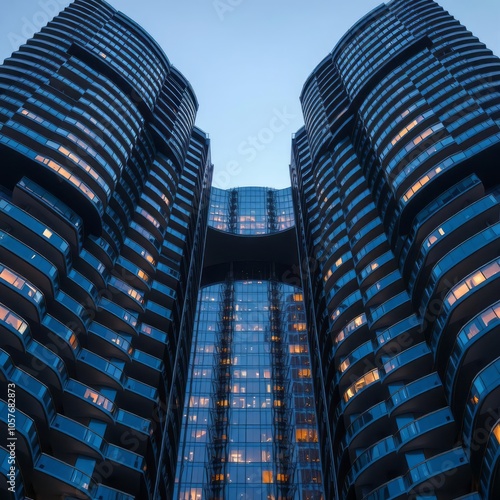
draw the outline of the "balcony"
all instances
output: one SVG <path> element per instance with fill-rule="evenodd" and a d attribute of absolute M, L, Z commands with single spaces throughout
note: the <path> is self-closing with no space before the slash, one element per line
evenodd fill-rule
<path fill-rule="evenodd" d="M 117 411 L 116 407 L 112 401 L 97 391 L 75 380 L 71 379 L 67 384 L 63 395 L 65 415 L 72 419 L 86 421 L 89 419 L 97 419 L 110 424 L 114 422 L 114 415 Z"/>
<path fill-rule="evenodd" d="M 408 413 L 429 412 L 446 404 L 442 383 L 437 373 L 434 372 L 404 386 L 400 389 L 392 394 L 387 401 L 387 408 L 391 417 Z"/>
<path fill-rule="evenodd" d="M 111 276 L 108 282 L 108 288 L 113 295 L 113 297 L 117 304 L 136 313 L 140 313 L 144 312 L 144 305 L 145 301 L 143 292 L 131 286 L 115 276 Z"/>
<path fill-rule="evenodd" d="M 115 390 L 122 391 L 125 383 L 126 377 L 122 369 L 93 352 L 83 349 L 78 353 L 76 368 L 77 379 L 83 383 L 93 387 L 105 386 Z"/>
<path fill-rule="evenodd" d="M 125 393 L 119 395 L 119 406 L 125 410 L 132 411 L 138 415 L 145 418 L 151 418 L 154 407 L 158 400 L 158 390 L 153 387 L 132 378 L 128 377 L 124 385 Z"/>
<path fill-rule="evenodd" d="M 448 396 L 452 403 L 452 407 L 463 406 L 469 388 L 473 379 L 477 373 L 479 367 L 486 366 L 500 356 L 500 347 L 496 337 L 500 332 L 500 300 L 475 316 L 470 320 L 459 330 L 446 367 L 445 376 L 445 385 Z"/>
<path fill-rule="evenodd" d="M 90 322 L 90 312 L 78 302 L 70 296 L 61 290 L 59 290 L 51 309 L 58 318 L 65 323 L 80 336 L 85 336 Z"/>
<path fill-rule="evenodd" d="M 384 393 L 384 389 L 380 383 L 379 369 L 375 368 L 362 376 L 344 392 L 342 401 L 339 406 L 346 417 L 354 413 L 358 413 L 363 408 L 370 407 L 377 403 L 381 400 Z"/>
<path fill-rule="evenodd" d="M 408 495 L 427 495 L 431 492 L 442 495 L 446 498 L 455 498 L 470 490 L 471 476 L 470 467 L 466 456 L 461 447 L 459 447 L 432 457 L 427 459 L 418 465 L 410 469 L 404 476 L 405 483 L 408 485 Z"/>
<path fill-rule="evenodd" d="M 347 429 L 345 436 L 345 444 L 344 448 L 349 448 L 349 450 L 353 450 L 357 448 L 365 447 L 374 441 L 378 441 L 387 435 L 390 428 L 389 414 L 387 410 L 387 406 L 385 401 L 381 401 L 354 418 Z"/>
<path fill-rule="evenodd" d="M 152 278 L 139 267 L 123 257 L 121 255 L 116 262 L 114 272 L 117 277 L 120 278 L 126 282 L 144 292 L 148 291 L 150 289 Z"/>
<path fill-rule="evenodd" d="M 76 356 L 80 347 L 77 335 L 75 333 L 62 323 L 49 314 L 46 314 L 41 325 L 41 340 L 55 351 L 64 361 L 71 374 L 74 369 L 74 364 L 76 360 Z"/>
<path fill-rule="evenodd" d="M 137 316 L 133 313 L 116 304 L 110 300 L 102 296 L 97 310 L 96 319 L 105 324 L 110 328 L 119 332 L 122 331 L 135 337 L 138 335 L 137 328 Z"/>
<path fill-rule="evenodd" d="M 434 266 L 428 283 L 423 293 L 420 303 L 420 316 L 425 317 L 428 313 L 428 309 L 433 299 L 439 295 L 446 288 L 449 281 L 454 281 L 456 276 L 463 276 L 468 274 L 475 270 L 478 262 L 486 262 L 497 256 L 498 241 L 500 237 L 500 223 L 497 223 L 492 226 L 482 230 L 478 233 L 453 249 Z"/>
<path fill-rule="evenodd" d="M 72 269 L 68 274 L 66 279 L 64 281 L 64 287 L 72 297 L 82 304 L 88 309 L 95 310 L 99 299 L 97 289 L 93 282 L 88 279 L 75 269 Z"/>
<path fill-rule="evenodd" d="M 369 340 L 351 352 L 349 356 L 342 358 L 340 363 L 338 366 L 338 371 L 336 379 L 336 384 L 340 392 L 343 392 L 348 384 L 362 375 L 366 369 L 366 366 L 375 366 L 375 360 L 372 341 Z"/>
<path fill-rule="evenodd" d="M 147 300 L 145 307 L 144 320 L 156 327 L 165 330 L 169 330 L 171 323 L 173 319 L 171 310 L 156 303 L 151 300 Z"/>
<path fill-rule="evenodd" d="M 431 372 L 433 365 L 433 356 L 426 342 L 422 342 L 407 349 L 387 360 L 384 359 L 383 369 L 381 372 L 381 378 L 385 384 L 392 383 L 396 381 L 405 381 L 412 380 L 415 373 L 425 374 Z"/>
<path fill-rule="evenodd" d="M 484 431 L 489 433 L 498 418 L 497 414 L 500 407 L 500 358 L 496 358 L 492 363 L 481 369 L 472 382 L 466 404 L 463 420 L 463 426 L 462 430 L 464 443 L 469 448 L 470 452 L 469 460 L 474 471 L 478 472 L 481 458 L 486 444 L 483 438 Z"/>
<path fill-rule="evenodd" d="M 109 486 L 118 488 L 134 495 L 135 498 L 149 498 L 152 491 L 147 491 L 146 480 L 146 472 L 147 468 L 144 457 L 133 452 L 111 444 L 107 444 L 105 452 L 105 459 L 112 466 L 113 473 L 106 481 Z"/>
<path fill-rule="evenodd" d="M 402 476 L 399 476 L 394 479 L 385 483 L 372 491 L 367 495 L 363 497 L 363 500 L 404 500 L 408 499 L 405 482 Z"/>
<path fill-rule="evenodd" d="M 375 332 L 377 336 L 376 340 L 378 345 L 377 354 L 384 353 L 391 353 L 395 350 L 400 350 L 409 347 L 415 343 L 422 342 L 424 339 L 423 333 L 420 322 L 416 315 L 413 314 L 384 330 L 379 330 Z"/>
<path fill-rule="evenodd" d="M 498 420 L 491 430 L 484 455 L 482 460 L 480 472 L 480 490 L 484 498 L 493 499 L 500 498 L 500 476 L 499 472 L 500 468 L 500 426 Z"/>
<path fill-rule="evenodd" d="M 444 367 L 449 358 L 459 328 L 463 325 L 463 321 L 474 315 L 488 303 L 498 289 L 500 281 L 500 259 L 497 258 L 482 266 L 453 286 L 445 296 L 440 314 L 435 324 L 431 336 L 431 346 L 434 351 L 437 364 Z"/>
<path fill-rule="evenodd" d="M 57 414 L 50 427 L 50 438 L 54 455 L 63 460 L 70 462 L 75 455 L 81 455 L 92 458 L 99 461 L 103 459 L 106 444 L 102 436 L 85 426 L 63 415 Z"/>
<path fill-rule="evenodd" d="M 132 362 L 130 367 L 128 368 L 127 373 L 131 376 L 140 380 L 151 386 L 156 387 L 160 386 L 160 381 L 165 371 L 165 366 L 163 361 L 156 357 L 135 348 L 132 355 Z"/>
<path fill-rule="evenodd" d="M 67 497 L 85 500 L 91 500 L 95 498 L 96 484 L 90 475 L 84 473 L 62 461 L 43 453 L 35 466 L 34 475 L 34 487 L 35 491 L 40 498 L 44 498 L 46 492 L 50 492 L 63 498 Z"/>
<path fill-rule="evenodd" d="M 16 409 L 15 416 L 16 452 L 16 460 L 19 469 L 23 471 L 24 477 L 27 483 L 31 483 L 31 472 L 41 452 L 36 425 L 33 419 L 19 409 Z M 0 437 L 5 446 L 9 444 L 8 437 L 8 407 L 6 402 L 0 399 L 0 414 L 2 417 L 0 420 Z"/>
<path fill-rule="evenodd" d="M 344 482 L 344 486 L 342 490 L 342 498 L 345 500 L 349 499 L 360 498 L 363 485 L 368 484 L 377 484 L 387 478 L 389 470 L 392 475 L 403 472 L 403 463 L 396 460 L 396 446 L 392 436 L 388 436 L 365 450 L 356 458 Z"/>
<path fill-rule="evenodd" d="M 112 330 L 93 320 L 89 328 L 89 333 L 87 342 L 90 350 L 96 353 L 100 353 L 104 358 L 116 358 L 126 363 L 130 363 L 132 352 L 133 354 L 133 349 L 131 345 L 131 336 L 126 334 L 119 334 Z"/>
<path fill-rule="evenodd" d="M 53 299 L 58 290 L 59 286 L 57 270 L 50 262 L 34 250 L 9 234 L 0 230 L 0 259 L 3 264 L 15 270 L 28 280 L 42 292 L 47 300 Z"/>
<path fill-rule="evenodd" d="M 412 309 L 410 300 L 406 291 L 403 291 L 384 302 L 379 306 L 370 308 L 369 318 L 371 318 L 370 325 L 370 329 L 377 329 L 386 328 L 403 318 L 412 314 Z"/>
<path fill-rule="evenodd" d="M 456 425 L 449 407 L 445 407 L 416 419 L 400 428 L 394 435 L 394 440 L 397 446 L 399 454 L 415 450 L 428 449 L 438 450 L 449 449 L 453 444 L 456 433 Z"/>
<path fill-rule="evenodd" d="M 58 271 L 61 275 L 66 275 L 71 262 L 69 245 L 63 238 L 38 220 L 23 210 L 1 198 L 0 200 L 0 229 L 5 230 L 21 241 L 27 242 L 49 261 L 57 267 Z"/>
<path fill-rule="evenodd" d="M 154 355 L 164 359 L 166 349 L 170 354 L 170 345 L 167 333 L 150 325 L 142 322 L 139 327 L 139 336 L 135 343 L 138 349 L 140 349 L 151 355 Z M 170 359 L 171 363 L 174 360 Z"/>
<path fill-rule="evenodd" d="M 400 256 L 400 262 L 403 266 L 405 276 L 409 275 L 409 266 L 414 263 L 415 254 L 424 239 L 431 231 L 439 226 L 442 222 L 451 217 L 461 210 L 465 203 L 469 203 L 472 200 L 476 200 L 484 196 L 484 188 L 478 177 L 474 173 L 453 186 L 440 195 L 417 214 L 413 222 L 411 230 L 404 243 L 400 242 L 397 247 L 402 246 Z"/>
<path fill-rule="evenodd" d="M 149 419 L 143 418 L 119 408 L 116 413 L 115 426 L 109 429 L 109 442 L 124 444 L 130 445 L 134 452 L 144 456 L 146 454 L 150 438 L 153 434 L 153 425 Z M 127 442 L 123 443 L 123 436 L 127 436 Z"/>
<path fill-rule="evenodd" d="M 86 249 L 82 249 L 78 260 L 77 258 L 74 263 L 75 269 L 79 270 L 83 275 L 88 277 L 93 282 L 97 288 L 102 289 L 107 288 L 107 281 L 109 274 L 104 264 L 96 257 Z"/>
<path fill-rule="evenodd" d="M 24 176 L 17 184 L 13 192 L 13 200 L 16 205 L 21 206 L 29 206 L 32 211 L 36 213 L 40 221 L 55 229 L 55 231 L 71 245 L 71 249 L 74 257 L 76 257 L 82 248 L 83 236 L 83 221 L 75 212 L 55 196 L 31 180 Z"/>
<path fill-rule="evenodd" d="M 22 316 L 32 320 L 37 323 L 41 322 L 45 314 L 46 309 L 44 297 L 40 290 L 26 280 L 19 274 L 8 268 L 0 264 L 0 293 L 4 302 Z"/>

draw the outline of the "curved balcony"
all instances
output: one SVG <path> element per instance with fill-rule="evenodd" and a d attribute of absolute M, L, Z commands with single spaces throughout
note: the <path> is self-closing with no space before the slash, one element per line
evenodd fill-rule
<path fill-rule="evenodd" d="M 15 437 L 17 438 L 15 443 L 16 461 L 19 469 L 23 471 L 24 478 L 29 484 L 32 481 L 31 472 L 41 452 L 36 425 L 33 419 L 19 409 L 15 410 Z M 3 443 L 9 445 L 9 430 L 8 423 L 9 419 L 8 414 L 8 405 L 4 400 L 0 399 L 0 414 L 2 417 L 0 420 L 0 437 Z"/>
<path fill-rule="evenodd" d="M 342 499 L 347 500 L 361 497 L 361 491 L 363 484 L 377 484 L 386 477 L 388 469 L 393 473 L 403 473 L 403 463 L 396 460 L 396 445 L 392 436 L 388 436 L 370 447 L 361 453 L 354 462 L 344 482 L 342 493 Z"/>
<path fill-rule="evenodd" d="M 378 347 L 376 351 L 378 355 L 382 353 L 393 353 L 396 349 L 396 352 L 413 345 L 424 340 L 423 332 L 421 327 L 421 323 L 416 315 L 413 314 L 383 330 L 378 330 L 375 332 L 376 336 L 376 340 Z"/>
<path fill-rule="evenodd" d="M 363 500 L 404 500 L 408 498 L 405 482 L 403 476 L 399 476 L 383 484 L 370 492 L 370 493 L 363 497 Z"/>
<path fill-rule="evenodd" d="M 45 314 L 46 309 L 44 297 L 40 290 L 39 290 L 20 275 L 7 267 L 0 264 L 0 290 L 3 300 L 9 307 L 13 307 L 22 316 L 37 323 L 41 322 Z"/>
<path fill-rule="evenodd" d="M 118 403 L 121 408 L 128 411 L 132 411 L 139 416 L 146 418 L 151 418 L 154 407 L 158 400 L 158 391 L 156 388 L 127 376 L 124 386 L 124 392 L 118 394 Z"/>
<path fill-rule="evenodd" d="M 458 330 L 463 324 L 463 320 L 468 318 L 477 313 L 478 309 L 488 302 L 498 288 L 500 280 L 500 259 L 495 259 L 481 267 L 453 286 L 444 298 L 442 308 L 431 335 L 431 346 L 434 351 L 437 364 L 443 368 L 448 360 Z"/>
<path fill-rule="evenodd" d="M 159 356 L 162 359 L 164 359 L 166 349 L 169 354 L 170 352 L 170 345 L 167 333 L 151 325 L 141 322 L 139 328 L 139 336 L 134 343 L 138 349 L 140 349 L 151 355 Z M 171 363 L 173 361 L 170 357 Z"/>
<path fill-rule="evenodd" d="M 402 317 L 408 316 L 413 313 L 410 300 L 406 291 L 403 291 L 379 305 L 379 306 L 370 308 L 369 321 L 371 329 L 378 329 L 387 327 L 397 321 Z"/>
<path fill-rule="evenodd" d="M 70 295 L 82 304 L 88 309 L 95 310 L 98 300 L 98 292 L 96 287 L 93 282 L 88 279 L 75 269 L 72 269 L 68 274 L 64 282 L 64 288 L 68 291 Z"/>
<path fill-rule="evenodd" d="M 338 370 L 336 381 L 336 385 L 341 393 L 345 390 L 347 385 L 354 380 L 359 378 L 366 369 L 366 366 L 375 366 L 375 360 L 372 341 L 369 340 L 354 350 L 345 358 L 340 358 L 340 362 L 337 368 Z"/>
<path fill-rule="evenodd" d="M 102 436 L 92 430 L 84 425 L 73 420 L 63 415 L 57 414 L 50 426 L 50 438 L 54 455 L 61 459 L 70 462 L 75 455 L 83 455 L 101 461 L 104 457 L 104 453 L 106 444 Z"/>
<path fill-rule="evenodd" d="M 151 485 L 148 477 L 146 477 L 147 469 L 144 457 L 131 451 L 115 445 L 107 444 L 105 451 L 105 459 L 109 464 L 114 472 L 106 481 L 110 487 L 115 487 L 133 494 L 137 498 L 149 498 L 151 495 Z"/>
<path fill-rule="evenodd" d="M 132 362 L 127 371 L 128 375 L 138 379 L 153 387 L 160 387 L 160 379 L 165 376 L 165 365 L 163 361 L 157 357 L 151 355 L 135 348 L 132 355 Z"/>
<path fill-rule="evenodd" d="M 344 450 L 348 448 L 352 453 L 356 448 L 366 447 L 374 441 L 377 441 L 386 437 L 390 428 L 390 423 L 388 409 L 385 401 L 381 401 L 354 418 L 351 423 L 347 428 L 342 448 Z"/>
<path fill-rule="evenodd" d="M 102 297 L 99 303 L 96 316 L 96 320 L 103 323 L 108 327 L 118 332 L 122 331 L 135 337 L 138 335 L 137 326 L 138 325 L 137 316 L 117 304 L 106 298 Z"/>
<path fill-rule="evenodd" d="M 384 362 L 381 377 L 385 384 L 392 383 L 396 381 L 404 381 L 411 380 L 416 372 L 421 373 L 429 373 L 433 367 L 433 358 L 432 353 L 425 341 L 408 348 Z"/>
<path fill-rule="evenodd" d="M 425 283 L 429 276 L 431 266 L 447 252 L 466 239 L 477 233 L 478 229 L 484 227 L 498 219 L 499 207 L 496 199 L 492 196 L 488 196 L 475 202 L 440 224 L 440 226 L 432 231 L 423 242 L 420 252 L 415 260 L 408 284 L 413 296 L 419 296 Z"/>
<path fill-rule="evenodd" d="M 469 204 L 471 200 L 477 200 L 484 195 L 484 188 L 478 177 L 474 173 L 445 191 L 418 213 L 414 219 L 412 225 L 410 232 L 405 240 L 400 240 L 397 247 L 400 248 L 399 257 L 400 263 L 403 267 L 403 273 L 406 277 L 409 273 L 409 266 L 413 264 L 416 253 L 421 246 L 424 239 L 433 229 L 437 228 L 440 224 L 454 215 L 462 209 L 465 203 Z"/>
<path fill-rule="evenodd" d="M 377 257 L 361 270 L 358 275 L 360 279 L 360 289 L 364 290 L 389 273 L 396 270 L 396 264 L 391 250 Z"/>
<path fill-rule="evenodd" d="M 429 307 L 434 299 L 446 288 L 449 281 L 454 281 L 455 276 L 463 276 L 468 274 L 477 268 L 477 263 L 491 260 L 496 255 L 498 243 L 500 236 L 500 222 L 494 225 L 482 230 L 477 234 L 456 247 L 445 256 L 439 260 L 433 268 L 428 284 L 424 290 L 420 304 L 420 316 L 426 317 Z"/>
<path fill-rule="evenodd" d="M 87 277 L 100 289 L 105 289 L 107 286 L 108 272 L 106 266 L 96 257 L 86 249 L 82 249 L 79 256 L 79 259 L 75 259 L 74 265 L 75 269 L 79 270 L 83 275 Z"/>
<path fill-rule="evenodd" d="M 436 408 L 444 406 L 446 403 L 444 392 L 441 380 L 438 374 L 434 372 L 404 386 L 400 389 L 392 394 L 387 401 L 387 408 L 388 412 L 391 417 L 408 413 L 431 412 Z"/>
<path fill-rule="evenodd" d="M 124 242 L 124 245 L 122 249 L 121 255 L 133 263 L 140 268 L 145 270 L 146 274 L 154 275 L 155 272 L 156 260 L 152 254 L 142 247 L 132 239 L 127 237 Z"/>
<path fill-rule="evenodd" d="M 445 387 L 453 408 L 462 407 L 465 402 L 467 391 L 480 367 L 486 366 L 500 356 L 500 347 L 496 337 L 500 331 L 500 300 L 471 319 L 459 330 L 445 370 Z"/>
<path fill-rule="evenodd" d="M 104 358 L 115 358 L 125 362 L 126 363 L 130 363 L 131 357 L 134 351 L 131 345 L 131 341 L 132 337 L 123 333 L 119 334 L 114 331 L 95 321 L 93 321 L 89 327 L 88 334 L 87 344 L 90 350 L 96 353 L 100 353 Z"/>
<path fill-rule="evenodd" d="M 145 305 L 145 311 L 143 316 L 144 320 L 156 327 L 160 329 L 168 331 L 173 320 L 172 310 L 162 306 L 151 300 L 148 300 Z"/>
<path fill-rule="evenodd" d="M 144 312 L 144 305 L 145 301 L 144 297 L 145 293 L 134 288 L 121 279 L 111 276 L 108 282 L 108 288 L 117 304 L 136 313 L 140 313 Z"/>
<path fill-rule="evenodd" d="M 43 498 L 46 492 L 51 492 L 56 493 L 62 497 L 69 497 L 84 500 L 91 500 L 95 498 L 96 484 L 90 475 L 84 473 L 62 461 L 43 453 L 34 467 L 34 487 L 36 494 Z"/>
<path fill-rule="evenodd" d="M 489 433 L 498 418 L 498 408 L 500 408 L 500 358 L 497 359 L 479 371 L 472 383 L 470 389 L 466 404 L 463 420 L 463 437 L 465 444 L 470 448 L 470 462 L 474 471 L 478 472 L 480 461 L 482 455 L 486 444 L 483 438 L 483 432 Z"/>
<path fill-rule="evenodd" d="M 375 368 L 362 376 L 345 391 L 342 396 L 342 400 L 339 406 L 341 412 L 347 417 L 354 413 L 358 413 L 363 408 L 370 407 L 379 402 L 383 399 L 384 389 L 380 383 L 379 369 Z"/>
<path fill-rule="evenodd" d="M 471 473 L 469 463 L 463 449 L 459 447 L 432 457 L 427 459 L 409 470 L 404 476 L 405 483 L 409 486 L 407 490 L 409 495 L 427 495 L 431 492 L 442 495 L 449 498 L 455 498 L 460 495 L 465 491 L 470 491 Z"/>
<path fill-rule="evenodd" d="M 117 277 L 128 283 L 132 286 L 146 293 L 150 289 L 152 278 L 139 267 L 120 255 L 115 265 L 115 269 L 114 271 Z"/>
<path fill-rule="evenodd" d="M 61 275 L 66 275 L 71 263 L 70 256 L 70 248 L 67 242 L 51 228 L 49 228 L 37 219 L 15 205 L 3 199 L 0 199 L 0 224 L 2 228 L 9 228 L 8 232 L 21 241 L 26 241 L 32 246 L 49 261 L 56 266 Z"/>
<path fill-rule="evenodd" d="M 77 379 L 83 383 L 93 387 L 100 387 L 102 386 L 116 390 L 123 390 L 126 379 L 124 372 L 116 365 L 108 361 L 104 358 L 86 349 L 81 349 L 77 356 L 76 371 Z"/>
<path fill-rule="evenodd" d="M 75 380 L 70 379 L 65 388 L 63 397 L 64 411 L 65 415 L 75 420 L 85 422 L 89 419 L 96 419 L 110 424 L 114 422 L 114 416 L 117 410 L 116 407 L 112 401 L 97 391 Z"/>
<path fill-rule="evenodd" d="M 19 272 L 42 292 L 47 300 L 52 300 L 59 289 L 57 268 L 37 252 L 9 234 L 0 229 L 0 259 L 3 264 Z"/>
<path fill-rule="evenodd" d="M 150 420 L 136 415 L 122 409 L 117 409 L 115 417 L 115 425 L 109 428 L 109 433 L 106 434 L 109 442 L 116 443 L 123 446 L 128 445 L 137 453 L 144 456 L 146 454 L 150 441 L 153 437 L 153 425 Z M 126 442 L 123 439 L 124 435 L 128 438 Z"/>
<path fill-rule="evenodd" d="M 85 240 L 85 244 L 87 249 L 98 261 L 103 263 L 107 269 L 112 268 L 117 257 L 117 255 L 111 244 L 102 237 L 96 237 L 92 235 L 88 235 L 90 236 Z"/>
<path fill-rule="evenodd" d="M 500 426 L 498 420 L 491 430 L 481 464 L 480 475 L 480 490 L 484 498 L 500 498 Z"/>
<path fill-rule="evenodd" d="M 387 274 L 381 279 L 372 285 L 363 292 L 363 295 L 365 307 L 371 307 L 375 306 L 406 289 L 401 278 L 400 272 L 397 269 Z"/>
<path fill-rule="evenodd" d="M 58 318 L 65 323 L 80 336 L 85 336 L 90 322 L 90 311 L 83 306 L 69 295 L 61 290 L 60 289 L 51 308 L 51 309 Z"/>
<path fill-rule="evenodd" d="M 347 323 L 345 327 L 333 337 L 332 342 L 334 347 L 330 357 L 334 356 L 338 359 L 342 356 L 346 356 L 350 352 L 356 348 L 356 346 L 361 345 L 362 341 L 366 338 L 366 334 L 369 330 L 366 315 L 363 313 L 358 315 L 353 319 Z"/>
<path fill-rule="evenodd" d="M 397 445 L 398 453 L 404 453 L 415 450 L 426 449 L 447 449 L 453 444 L 456 433 L 456 426 L 450 409 L 446 407 L 433 412 L 416 419 L 400 428 L 394 435 L 394 440 Z"/>
<path fill-rule="evenodd" d="M 59 356 L 63 359 L 70 373 L 73 373 L 76 356 L 80 348 L 78 337 L 71 329 L 49 314 L 46 314 L 41 325 L 41 334 L 43 338 L 41 340 Z"/>

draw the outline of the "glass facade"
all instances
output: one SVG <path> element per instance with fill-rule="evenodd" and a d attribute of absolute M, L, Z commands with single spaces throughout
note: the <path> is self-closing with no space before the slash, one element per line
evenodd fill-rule
<path fill-rule="evenodd" d="M 226 498 L 243 499 L 265 499 L 292 498 L 313 500 L 323 498 L 319 449 L 303 299 L 300 289 L 274 281 L 240 281 L 228 278 L 225 282 L 204 287 L 200 292 L 188 377 L 188 382 L 177 474 L 177 498 L 187 500 Z"/>
<path fill-rule="evenodd" d="M 290 187 L 279 190 L 261 187 L 245 187 L 225 190 L 212 187 L 209 214 L 209 226 L 232 234 L 247 235 L 261 235 L 270 234 L 285 230 L 294 226 L 294 219 L 293 202 Z"/>

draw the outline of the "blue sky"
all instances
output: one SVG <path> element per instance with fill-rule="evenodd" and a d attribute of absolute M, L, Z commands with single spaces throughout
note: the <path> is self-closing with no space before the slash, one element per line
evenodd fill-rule
<path fill-rule="evenodd" d="M 216 167 L 214 185 L 224 188 L 237 186 L 262 185 L 279 188 L 290 185 L 288 171 L 291 135 L 303 124 L 299 96 L 303 84 L 316 65 L 328 54 L 345 31 L 363 15 L 381 3 L 377 0 L 227 0 L 111 0 L 111 4 L 141 24 L 161 45 L 172 63 L 190 80 L 200 104 L 197 124 L 210 135 L 212 143 L 212 159 Z M 0 20 L 0 61 L 9 56 L 24 39 L 43 26 L 56 12 L 68 4 L 69 0 L 23 0 L 17 3 L 11 0 L 3 10 Z M 439 0 L 440 4 L 464 24 L 496 53 L 500 55 L 500 2 L 496 0 Z"/>

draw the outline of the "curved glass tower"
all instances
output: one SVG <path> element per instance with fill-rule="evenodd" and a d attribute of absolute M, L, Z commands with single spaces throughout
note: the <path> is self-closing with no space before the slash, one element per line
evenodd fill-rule
<path fill-rule="evenodd" d="M 499 397 L 497 367 L 500 354 L 498 309 L 500 176 L 497 166 L 500 147 L 500 60 L 433 0 L 394 0 L 373 10 L 352 27 L 306 81 L 301 96 L 306 125 L 293 138 L 291 174 L 297 210 L 300 260 L 315 263 L 302 269 L 309 324 L 315 327 L 311 348 L 319 408 L 320 438 L 325 444 L 323 451 L 327 497 L 376 499 L 480 497 L 495 498 L 499 495 L 498 450 Z"/>
<path fill-rule="evenodd" d="M 212 167 L 207 136 L 194 126 L 197 102 L 189 83 L 169 62 L 155 41 L 138 25 L 100 0 L 76 0 L 7 60 L 0 69 L 0 323 L 0 371 L 2 410 L 0 462 L 9 482 L 1 486 L 13 498 L 74 498 L 85 499 L 170 498 L 175 474 L 177 429 L 180 424 L 189 341 L 199 283 Z M 17 461 L 9 462 L 13 450 Z"/>

